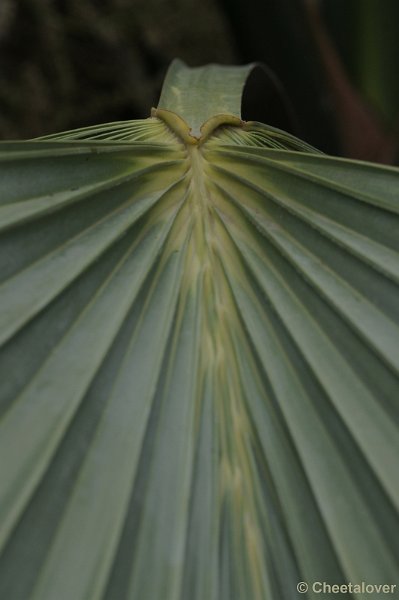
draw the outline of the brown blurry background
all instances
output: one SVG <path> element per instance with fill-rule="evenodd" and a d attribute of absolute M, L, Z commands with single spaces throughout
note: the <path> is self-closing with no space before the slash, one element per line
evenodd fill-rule
<path fill-rule="evenodd" d="M 157 102 L 167 66 L 174 57 L 179 57 L 192 66 L 213 62 L 228 64 L 261 61 L 268 65 L 278 77 L 285 91 L 283 100 L 291 104 L 293 119 L 286 119 L 276 107 L 276 98 L 265 104 L 262 120 L 295 133 L 325 151 L 385 162 L 394 162 L 397 150 L 398 128 L 396 101 L 399 96 L 399 86 L 396 81 L 399 13 L 397 0 L 209 0 L 23 0 L 0 0 L 0 139 L 22 139 L 96 123 L 146 117 Z M 381 13 L 381 24 L 374 16 Z"/>

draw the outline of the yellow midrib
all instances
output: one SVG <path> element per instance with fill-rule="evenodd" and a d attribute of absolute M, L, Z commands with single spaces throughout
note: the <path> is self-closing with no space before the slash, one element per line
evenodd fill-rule
<path fill-rule="evenodd" d="M 237 254 L 233 243 L 228 236 L 216 210 L 222 208 L 218 196 L 206 174 L 206 162 L 200 145 L 188 145 L 187 149 L 190 167 L 188 174 L 190 190 L 186 209 L 190 212 L 192 229 L 183 278 L 186 282 L 185 290 L 200 291 L 201 297 L 200 307 L 201 313 L 200 370 L 201 376 L 214 382 L 215 417 L 218 424 L 218 432 L 220 456 L 220 470 L 219 487 L 220 507 L 225 504 L 224 499 L 228 497 L 228 503 L 236 514 L 232 524 L 234 537 L 238 545 L 244 544 L 247 556 L 245 569 L 252 572 L 253 600 L 261 600 L 264 596 L 264 583 L 261 575 L 264 558 L 263 542 L 260 537 L 259 515 L 254 490 L 253 467 L 250 457 L 250 435 L 251 429 L 244 396 L 240 383 L 239 366 L 233 342 L 245 335 L 225 270 L 236 272 L 232 259 Z"/>

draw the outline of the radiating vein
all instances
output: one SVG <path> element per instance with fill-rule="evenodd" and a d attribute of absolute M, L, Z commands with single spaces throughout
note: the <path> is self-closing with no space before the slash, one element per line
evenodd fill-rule
<path fill-rule="evenodd" d="M 347 468 L 334 443 L 314 409 L 311 402 L 277 338 L 262 312 L 260 306 L 255 304 L 237 285 L 233 283 L 235 293 L 240 310 L 283 413 L 332 540 L 337 553 L 342 563 L 348 578 L 361 580 L 367 576 L 377 579 L 385 577 L 390 580 L 396 572 L 396 563 L 389 551 L 375 521 L 365 506 L 362 494 L 356 487 Z M 378 564 L 370 562 L 375 552 L 384 557 L 384 561 Z M 337 497 L 335 483 L 339 481 L 340 495 Z"/>
<path fill-rule="evenodd" d="M 361 162 L 340 160 L 325 156 L 279 150 L 270 150 L 241 147 L 227 148 L 221 148 L 216 152 L 212 150 L 207 151 L 205 155 L 210 162 L 222 160 L 224 166 L 229 166 L 229 160 L 223 161 L 223 157 L 229 158 L 241 169 L 247 164 L 257 167 L 271 168 L 278 172 L 293 176 L 298 179 L 319 185 L 325 189 L 330 189 L 344 195 L 351 196 L 362 202 L 368 203 L 399 214 L 399 207 L 397 201 L 396 187 L 397 173 L 395 169 Z M 331 168 L 335 163 L 339 169 L 339 177 L 331 176 Z M 349 163 L 351 168 L 347 168 Z M 312 167 L 307 170 L 307 166 Z"/>
<path fill-rule="evenodd" d="M 333 272 L 330 266 L 325 265 L 321 260 L 296 241 L 290 233 L 286 231 L 278 223 L 275 227 L 270 226 L 270 218 L 268 214 L 258 210 L 255 215 L 257 226 L 262 232 L 296 268 L 302 272 L 306 279 L 310 281 L 322 296 L 338 310 L 343 318 L 362 335 L 375 350 L 383 357 L 385 361 L 399 373 L 399 357 L 396 351 L 399 330 L 395 323 L 389 318 L 377 307 L 350 285 L 339 275 Z M 243 212 L 251 212 L 244 207 Z M 229 194 L 235 205 L 234 197 Z"/>
<path fill-rule="evenodd" d="M 102 420 L 82 465 L 80 475 L 47 557 L 45 571 L 40 575 L 33 597 L 42 600 L 56 598 L 81 600 L 102 598 L 107 577 L 110 570 L 123 524 L 141 448 L 143 438 L 158 380 L 160 367 L 167 349 L 166 345 L 173 318 L 181 274 L 181 255 L 172 254 L 170 259 L 159 271 L 150 296 L 143 308 L 146 315 L 135 331 L 112 391 Z M 79 548 L 76 547 L 76 532 L 79 532 Z M 94 506 L 91 500 L 94 494 L 97 500 Z"/>
<path fill-rule="evenodd" d="M 77 187 L 77 189 L 62 189 L 38 196 L 32 197 L 18 202 L 14 201 L 8 205 L 5 201 L 0 208 L 0 231 L 4 231 L 14 225 L 21 225 L 33 219 L 56 212 L 64 207 L 86 199 L 94 195 L 114 188 L 120 185 L 128 183 L 132 183 L 140 177 L 145 176 L 153 176 L 160 175 L 163 170 L 179 165 L 178 161 L 168 161 L 162 164 L 156 163 L 153 165 L 135 169 L 134 171 L 115 175 L 100 181 Z"/>
<path fill-rule="evenodd" d="M 288 288 L 286 282 L 260 254 L 259 248 L 240 239 L 238 234 L 234 232 L 234 238 L 243 258 L 250 268 L 265 294 L 284 323 L 317 377 L 350 429 L 365 455 L 383 484 L 394 504 L 399 500 L 399 479 L 397 473 L 397 457 L 399 453 L 399 440 L 398 429 L 362 381 L 358 378 L 325 335 L 309 313 Z"/>
<path fill-rule="evenodd" d="M 386 276 L 399 283 L 399 269 L 398 252 L 389 248 L 367 236 L 352 229 L 350 221 L 345 225 L 302 204 L 295 198 L 277 189 L 266 189 L 255 184 L 254 180 L 250 181 L 234 172 L 233 173 L 221 167 L 217 167 L 219 173 L 229 174 L 230 186 L 226 187 L 231 190 L 231 184 L 236 180 L 245 189 L 254 191 L 253 199 L 241 205 L 243 210 L 256 225 L 262 218 L 262 214 L 256 204 L 256 195 L 258 194 L 266 200 L 284 208 L 291 214 L 318 231 L 330 240 L 346 250 L 351 254 L 359 258 Z M 225 184 L 216 177 L 213 182 L 222 189 L 226 188 Z M 232 194 L 233 202 L 239 203 Z M 270 226 L 270 217 L 265 220 Z"/>
<path fill-rule="evenodd" d="M 115 269 L 65 337 L 54 350 L 32 381 L 2 419 L 0 433 L 1 480 L 4 486 L 0 493 L 0 539 L 3 544 L 9 532 L 47 466 L 59 441 L 120 327 L 163 243 L 174 217 L 173 212 L 168 221 L 152 228 L 137 249 L 123 258 L 119 269 Z M 11 466 L 7 459 L 11 454 L 14 458 Z"/>
<path fill-rule="evenodd" d="M 159 201 L 165 194 L 165 190 L 158 192 L 154 192 L 137 199 L 133 202 L 130 200 L 117 210 L 107 216 L 69 241 L 62 248 L 57 248 L 51 253 L 5 282 L 0 289 L 1 306 L 0 321 L 0 342 L 3 343 L 34 315 L 42 308 L 95 260 L 151 207 Z"/>

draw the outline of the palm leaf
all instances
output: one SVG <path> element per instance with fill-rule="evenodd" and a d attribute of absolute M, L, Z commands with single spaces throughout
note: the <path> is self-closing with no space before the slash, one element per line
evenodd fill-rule
<path fill-rule="evenodd" d="M 0 596 L 14 600 L 187 600 L 294 599 L 298 581 L 393 583 L 398 575 L 398 320 L 398 170 L 325 156 L 291 136 L 258 123 L 239 121 L 239 92 L 251 67 L 189 69 L 176 62 L 169 72 L 159 106 L 150 119 L 88 128 L 27 142 L 1 144 L 1 245 L 0 330 L 1 334 L 0 509 Z M 223 75 L 235 90 L 218 102 L 210 92 Z"/>

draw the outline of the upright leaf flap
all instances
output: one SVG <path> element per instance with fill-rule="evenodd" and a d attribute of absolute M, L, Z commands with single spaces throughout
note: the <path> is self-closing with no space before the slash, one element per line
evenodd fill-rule
<path fill-rule="evenodd" d="M 398 200 L 399 170 L 318 155 L 293 137 L 254 122 L 242 127 L 220 126 L 201 144 L 182 143 L 161 119 L 144 120 L 68 132 L 39 142 L 0 145 L 2 232 L 0 236 L 0 312 L 2 323 L 0 414 L 0 598 L 43 600 L 187 600 L 292 600 L 298 581 L 310 582 L 309 598 L 318 598 L 311 582 L 393 584 L 398 577 L 398 409 L 399 387 Z"/>
<path fill-rule="evenodd" d="M 212 128 L 221 123 L 225 122 L 235 124 L 240 124 L 241 118 L 241 104 L 243 91 L 247 78 L 256 65 L 252 64 L 239 67 L 226 66 L 213 64 L 202 67 L 189 68 L 180 60 L 176 59 L 172 63 L 167 73 L 157 109 L 154 114 L 162 115 L 162 111 L 167 111 L 179 116 L 189 128 L 189 135 L 198 139 L 204 134 L 202 129 L 204 124 L 212 120 Z"/>

